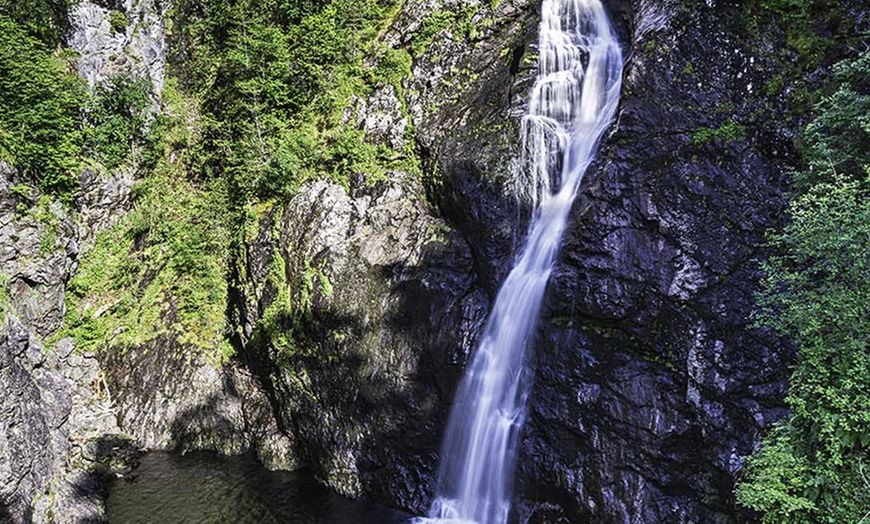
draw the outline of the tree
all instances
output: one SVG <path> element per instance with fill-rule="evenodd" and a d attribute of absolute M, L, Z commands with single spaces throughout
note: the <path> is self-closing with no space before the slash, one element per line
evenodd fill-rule
<path fill-rule="evenodd" d="M 5 15 L 0 14 L 0 84 L 0 151 L 23 175 L 44 190 L 68 198 L 77 185 L 81 146 L 81 108 L 86 98 L 86 89 L 83 81 L 68 71 L 66 63 L 51 54 L 45 44 L 27 32 L 17 23 Z"/>
<path fill-rule="evenodd" d="M 867 120 L 870 98 L 866 89 L 870 62 L 868 55 L 838 66 L 839 89 L 816 107 L 819 115 L 807 129 L 807 169 L 798 177 L 805 189 L 789 206 L 789 224 L 769 241 L 777 253 L 766 265 L 761 299 L 761 322 L 793 340 L 799 353 L 792 373 L 786 401 L 793 410 L 791 416 L 764 438 L 760 451 L 748 460 L 744 478 L 736 493 L 740 503 L 762 512 L 764 522 L 830 523 L 859 522 L 870 514 L 870 176 Z"/>

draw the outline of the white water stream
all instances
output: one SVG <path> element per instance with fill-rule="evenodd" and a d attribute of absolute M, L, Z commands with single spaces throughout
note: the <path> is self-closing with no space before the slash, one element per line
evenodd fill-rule
<path fill-rule="evenodd" d="M 498 294 L 483 335 L 457 391 L 442 450 L 437 494 L 426 521 L 486 524 L 503 524 L 509 519 L 518 436 L 526 416 L 526 402 L 532 377 L 525 355 L 537 323 L 540 307 L 573 201 L 601 137 L 615 116 L 620 94 L 623 61 L 620 48 L 600 0 L 543 0 L 539 39 L 539 71 L 522 124 L 523 159 L 525 167 L 518 182 L 535 207 L 524 248 Z"/>

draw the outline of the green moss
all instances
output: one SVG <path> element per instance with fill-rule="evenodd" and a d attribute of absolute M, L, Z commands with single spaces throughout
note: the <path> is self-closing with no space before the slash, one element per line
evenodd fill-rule
<path fill-rule="evenodd" d="M 0 272 L 0 325 L 2 323 L 6 313 L 11 310 L 11 298 L 9 292 L 9 288 L 10 278 L 7 274 Z"/>
<path fill-rule="evenodd" d="M 18 199 L 25 199 L 29 198 L 33 191 L 33 187 L 27 184 L 22 184 L 21 183 L 12 185 L 9 189 L 9 192 Z"/>
<path fill-rule="evenodd" d="M 43 225 L 43 229 L 40 240 L 39 252 L 40 256 L 45 256 L 51 253 L 55 249 L 59 232 L 60 221 L 57 215 L 51 209 L 52 198 L 46 195 L 42 195 L 39 199 L 36 205 L 28 212 L 39 224 Z"/>
<path fill-rule="evenodd" d="M 376 51 L 376 64 L 369 74 L 368 80 L 371 85 L 384 84 L 393 86 L 398 91 L 402 90 L 401 81 L 411 76 L 412 57 L 408 51 L 404 49 L 396 49 L 391 47 L 383 46 Z"/>
<path fill-rule="evenodd" d="M 818 0 L 751 0 L 745 4 L 745 11 L 742 17 L 747 23 L 745 30 L 747 38 L 755 39 L 762 35 L 766 42 L 758 42 L 755 48 L 773 62 L 779 65 L 777 73 L 766 82 L 763 91 L 768 96 L 784 94 L 787 98 L 795 115 L 806 115 L 810 113 L 814 104 L 825 94 L 818 91 L 825 86 L 816 82 L 807 82 L 809 75 L 843 57 L 843 51 L 849 49 L 861 49 L 865 39 L 850 13 L 846 2 Z M 777 29 L 782 32 L 783 40 L 774 44 L 775 53 L 761 51 L 771 45 L 770 37 L 778 34 Z"/>
<path fill-rule="evenodd" d="M 424 18 L 419 29 L 415 33 L 411 42 L 411 55 L 416 56 L 422 55 L 433 42 L 436 36 L 448 30 L 452 33 L 454 37 L 468 38 L 472 39 L 476 37 L 477 29 L 471 21 L 472 17 L 477 13 L 479 7 L 471 5 L 465 5 L 449 10 L 440 10 L 433 13 Z"/>
<path fill-rule="evenodd" d="M 287 262 L 277 252 L 274 256 L 268 279 L 278 292 L 275 299 L 263 312 L 257 324 L 253 338 L 253 345 L 269 346 L 277 352 L 276 356 L 283 361 L 298 355 L 307 355 L 316 348 L 309 338 L 311 330 L 317 331 L 319 336 L 325 336 L 324 328 L 317 327 L 313 309 L 315 297 L 330 297 L 333 292 L 332 284 L 324 273 L 306 260 L 303 266 L 295 271 L 287 267 Z"/>
<path fill-rule="evenodd" d="M 700 128 L 694 133 L 692 139 L 694 144 L 698 145 L 705 144 L 715 141 L 730 142 L 741 139 L 745 136 L 745 127 L 731 120 L 730 120 L 715 128 L 710 128 L 706 127 Z"/>

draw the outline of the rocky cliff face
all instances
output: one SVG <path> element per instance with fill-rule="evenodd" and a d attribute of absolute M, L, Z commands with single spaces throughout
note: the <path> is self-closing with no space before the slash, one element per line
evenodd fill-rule
<path fill-rule="evenodd" d="M 279 432 L 270 406 L 257 382 L 238 365 L 220 366 L 172 339 L 160 338 L 136 348 L 107 348 L 98 355 L 77 350 L 69 337 L 55 342 L 66 312 L 64 294 L 84 252 L 92 247 L 97 234 L 117 224 L 130 207 L 134 170 L 125 166 L 111 175 L 85 168 L 80 176 L 80 188 L 71 204 L 64 205 L 27 186 L 11 166 L 0 163 L 0 403 L 0 522 L 101 523 L 107 478 L 132 468 L 142 447 L 218 450 L 227 454 L 256 450 L 262 462 L 271 467 L 293 467 L 295 458 L 290 438 Z M 161 96 L 165 63 L 164 34 L 165 2 L 131 1 L 119 3 L 78 2 L 70 14 L 72 29 L 67 45 L 80 53 L 77 71 L 93 86 L 120 76 L 148 77 L 155 102 Z"/>
<path fill-rule="evenodd" d="M 518 520 L 533 522 L 733 522 L 743 518 L 730 495 L 744 455 L 752 451 L 761 430 L 784 414 L 782 399 L 790 350 L 769 334 L 749 325 L 765 231 L 776 225 L 789 188 L 783 172 L 793 156 L 790 144 L 802 123 L 777 87 L 784 59 L 772 51 L 782 47 L 785 35 L 777 28 L 750 27 L 750 6 L 719 2 L 644 1 L 606 1 L 629 57 L 619 119 L 586 179 L 547 298 L 536 347 L 536 380 L 518 470 Z M 303 443 L 305 455 L 325 481 L 341 491 L 420 511 L 428 503 L 439 435 L 458 374 L 521 237 L 528 209 L 510 182 L 518 161 L 518 120 L 533 73 L 537 4 L 506 0 L 493 7 L 476 6 L 470 20 L 481 32 L 467 38 L 444 30 L 414 62 L 401 94 L 424 167 L 426 195 L 448 227 L 461 256 L 448 258 L 452 272 L 430 274 L 444 259 L 423 257 L 413 266 L 411 289 L 447 282 L 437 296 L 414 292 L 405 302 L 406 311 L 425 311 L 411 323 L 417 344 L 405 342 L 381 311 L 408 282 L 365 257 L 352 231 L 370 219 L 342 191 L 310 188 L 319 205 L 292 206 L 284 213 L 282 231 L 297 231 L 287 256 L 322 262 L 336 297 L 352 293 L 352 301 L 315 293 L 311 327 L 355 325 L 310 345 L 318 349 L 308 358 L 264 358 L 270 365 L 276 404 Z M 466 4 L 411 4 L 407 5 L 384 40 L 394 46 L 414 44 L 414 32 L 438 9 L 459 9 Z M 405 441 L 373 433 L 366 419 L 400 429 Z M 391 115 L 359 119 L 361 127 L 380 122 L 404 122 L 398 110 Z M 447 324 L 450 331 L 433 347 L 426 342 Z M 408 374 L 426 388 L 409 388 L 401 374 Z M 397 379 L 379 378 L 389 362 Z M 463 311 L 463 323 L 448 312 Z M 429 416 L 432 423 L 406 421 Z"/>
<path fill-rule="evenodd" d="M 166 60 L 165 15 L 170 3 L 159 0 L 100 0 L 76 2 L 70 13 L 71 34 L 67 42 L 70 48 L 81 54 L 77 64 L 78 72 L 92 86 L 119 74 L 151 79 L 154 93 L 158 95 L 163 91 Z"/>
<path fill-rule="evenodd" d="M 129 205 L 132 172 L 104 178 L 86 172 L 73 211 L 12 190 L 16 174 L 0 164 L 0 272 L 9 295 L 0 297 L 5 319 L 0 337 L 0 521 L 100 518 L 98 473 L 130 461 L 107 451 L 133 439 L 148 447 L 239 452 L 253 449 L 269 467 L 310 466 L 323 482 L 345 493 L 423 513 L 432 495 L 439 446 L 455 385 L 524 232 L 529 210 L 513 180 L 519 164 L 519 121 L 534 74 L 538 2 L 511 0 L 490 3 L 408 0 L 382 39 L 385 45 L 413 51 L 411 75 L 398 86 L 383 86 L 349 106 L 344 119 L 366 133 L 366 139 L 406 154 L 410 143 L 424 173 L 391 171 L 381 181 L 309 182 L 292 198 L 263 211 L 232 274 L 228 314 L 238 358 L 223 366 L 173 337 L 161 336 L 137 347 L 109 347 L 99 356 L 78 353 L 64 340 L 47 352 L 40 341 L 56 331 L 64 315 L 64 286 L 97 231 L 112 225 Z M 748 2 L 613 0 L 604 3 L 614 18 L 628 58 L 620 116 L 585 181 L 548 294 L 535 347 L 536 378 L 519 461 L 517 520 L 525 522 L 732 522 L 742 520 L 730 494 L 743 457 L 753 449 L 761 430 L 780 417 L 790 351 L 768 333 L 749 327 L 765 231 L 777 223 L 788 190 L 783 168 L 792 157 L 791 143 L 801 123 L 776 88 L 783 58 L 776 53 L 785 37 L 778 29 L 748 26 Z M 159 94 L 164 66 L 163 3 L 146 1 L 79 3 L 74 12 L 71 46 L 81 52 L 80 74 L 95 83 L 122 72 L 148 76 Z"/>
<path fill-rule="evenodd" d="M 128 205 L 134 175 L 127 169 L 107 176 L 87 169 L 81 173 L 81 188 L 72 205 L 63 205 L 25 185 L 12 167 L 0 162 L 0 336 L 0 395 L 3 399 L 0 420 L 0 515 L 2 522 L 97 522 L 101 520 L 104 479 L 112 471 L 125 471 L 135 459 L 136 448 L 118 426 L 105 379 L 95 355 L 74 350 L 70 339 L 47 343 L 60 327 L 65 313 L 64 292 L 83 252 L 98 232 L 115 224 Z M 158 41 L 162 43 L 162 31 L 144 11 L 127 38 L 110 45 L 105 41 L 112 32 L 104 9 L 83 1 L 72 16 L 71 47 L 80 52 L 80 73 L 94 85 L 116 74 L 151 75 L 157 89 L 163 84 Z M 145 8 L 127 5 L 133 11 Z"/>
<path fill-rule="evenodd" d="M 261 218 L 259 233 L 248 242 L 248 256 L 234 308 L 241 325 L 240 356 L 263 380 L 286 430 L 298 439 L 299 454 L 323 481 L 340 492 L 423 513 L 432 495 L 440 437 L 455 384 L 485 320 L 491 297 L 511 256 L 521 206 L 511 196 L 509 185 L 516 154 L 518 120 L 532 70 L 525 52 L 534 38 L 535 12 L 531 3 L 505 2 L 496 7 L 460 3 L 408 3 L 382 39 L 396 49 L 418 46 L 424 50 L 414 59 L 411 77 L 404 80 L 400 92 L 391 87 L 376 89 L 368 99 L 355 101 L 346 118 L 366 132 L 366 139 L 403 152 L 408 130 L 426 172 L 422 180 L 405 172 L 390 172 L 383 182 L 352 181 L 349 188 L 323 182 L 307 185 L 285 205 Z M 418 39 L 423 27 L 450 10 L 463 12 L 423 46 Z M 471 41 L 459 28 L 463 22 L 482 29 Z M 283 300 L 305 311 L 280 310 Z M 443 220 L 440 209 L 455 223 Z"/>
<path fill-rule="evenodd" d="M 444 376 L 443 361 L 461 359 L 471 343 L 460 335 L 482 321 L 485 297 L 474 288 L 468 245 L 440 220 L 433 217 L 421 200 L 422 187 L 410 176 L 396 172 L 379 185 L 346 188 L 326 182 L 309 183 L 284 206 L 262 219 L 249 270 L 251 281 L 245 312 L 251 336 L 241 358 L 260 375 L 271 392 L 283 426 L 298 439 L 298 453 L 323 481 L 347 496 L 367 496 L 395 506 L 421 509 L 431 478 L 438 441 L 436 428 L 443 405 L 440 385 L 451 378 Z M 299 312 L 282 306 L 292 303 L 308 308 Z"/>
<path fill-rule="evenodd" d="M 0 336 L 0 375 L 2 387 L 2 412 L 0 442 L 0 514 L 4 522 L 37 522 L 76 523 L 101 521 L 106 475 L 128 470 L 138 455 L 129 438 L 120 431 L 94 355 L 76 353 L 68 340 L 58 344 L 49 352 L 14 316 L 6 316 Z"/>
<path fill-rule="evenodd" d="M 0 415 L 0 517 L 10 522 L 79 522 L 101 518 L 102 477 L 111 469 L 124 470 L 135 454 L 128 456 L 129 440 L 118 427 L 96 356 L 75 352 L 69 339 L 60 341 L 48 351 L 42 341 L 59 329 L 65 312 L 64 297 L 65 285 L 76 266 L 81 246 L 96 232 L 95 225 L 112 223 L 108 214 L 121 205 L 130 188 L 120 189 L 117 176 L 98 180 L 86 173 L 76 209 L 70 209 L 41 197 L 33 189 L 28 195 L 11 191 L 17 176 L 12 169 L 0 165 L 0 230 L 2 290 L 0 297 L 0 396 L 4 400 Z"/>

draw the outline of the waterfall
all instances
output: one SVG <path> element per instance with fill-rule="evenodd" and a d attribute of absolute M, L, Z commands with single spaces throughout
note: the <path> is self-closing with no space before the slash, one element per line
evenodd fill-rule
<path fill-rule="evenodd" d="M 527 367 L 526 351 L 534 333 L 542 300 L 573 201 L 601 137 L 615 116 L 621 87 L 622 59 L 620 48 L 600 0 L 543 0 L 539 39 L 538 74 L 521 127 L 523 169 L 517 181 L 534 207 L 527 238 L 513 268 L 499 291 L 483 335 L 457 391 L 443 446 L 437 493 L 426 520 L 486 524 L 505 523 L 509 519 L 518 436 L 526 416 L 526 404 L 533 372 Z"/>

